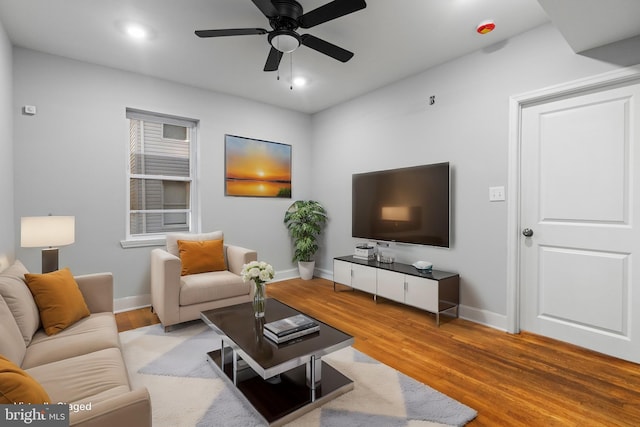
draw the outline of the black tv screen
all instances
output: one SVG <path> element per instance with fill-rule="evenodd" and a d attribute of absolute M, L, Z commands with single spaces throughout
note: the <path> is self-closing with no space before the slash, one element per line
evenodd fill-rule
<path fill-rule="evenodd" d="M 352 176 L 352 237 L 381 241 L 391 241 L 445 247 L 449 247 L 450 241 L 450 177 L 449 162 L 356 174 Z"/>

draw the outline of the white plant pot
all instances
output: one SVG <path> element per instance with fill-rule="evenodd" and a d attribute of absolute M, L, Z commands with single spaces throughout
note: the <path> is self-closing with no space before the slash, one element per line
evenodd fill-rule
<path fill-rule="evenodd" d="M 309 280 L 313 278 L 314 269 L 315 265 L 315 261 L 305 262 L 299 261 L 298 264 L 299 271 L 301 279 L 305 280 Z"/>

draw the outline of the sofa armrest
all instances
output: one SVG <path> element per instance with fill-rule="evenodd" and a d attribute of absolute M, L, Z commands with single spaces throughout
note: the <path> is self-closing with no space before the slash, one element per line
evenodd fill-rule
<path fill-rule="evenodd" d="M 75 276 L 76 281 L 88 307 L 91 313 L 108 312 L 113 312 L 114 306 L 113 277 L 112 273 L 97 273 L 85 275 Z"/>
<path fill-rule="evenodd" d="M 166 327 L 180 322 L 179 313 L 180 278 L 182 266 L 179 258 L 160 248 L 156 248 L 151 251 L 151 293 L 152 305 L 162 324 Z"/>
<path fill-rule="evenodd" d="M 241 275 L 243 265 L 253 261 L 257 261 L 257 251 L 233 245 L 225 245 L 227 261 L 227 266 L 229 271 L 237 275 Z"/>
<path fill-rule="evenodd" d="M 92 402 L 91 410 L 80 411 L 74 413 L 70 413 L 70 426 L 104 427 L 121 426 L 152 427 L 152 420 L 151 401 L 147 388 L 139 388 L 131 391 L 100 402 Z"/>

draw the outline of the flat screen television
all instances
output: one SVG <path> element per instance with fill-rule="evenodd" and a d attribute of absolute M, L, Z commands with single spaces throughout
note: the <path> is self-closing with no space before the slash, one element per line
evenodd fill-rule
<path fill-rule="evenodd" d="M 355 174 L 352 177 L 352 237 L 381 241 L 390 241 L 444 247 L 450 247 L 450 169 L 449 162 Z"/>

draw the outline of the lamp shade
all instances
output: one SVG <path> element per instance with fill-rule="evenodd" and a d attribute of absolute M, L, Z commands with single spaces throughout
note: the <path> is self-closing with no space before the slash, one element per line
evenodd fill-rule
<path fill-rule="evenodd" d="M 75 239 L 75 216 L 43 216 L 39 217 L 21 217 L 21 247 L 48 247 L 68 245 L 74 243 Z"/>

